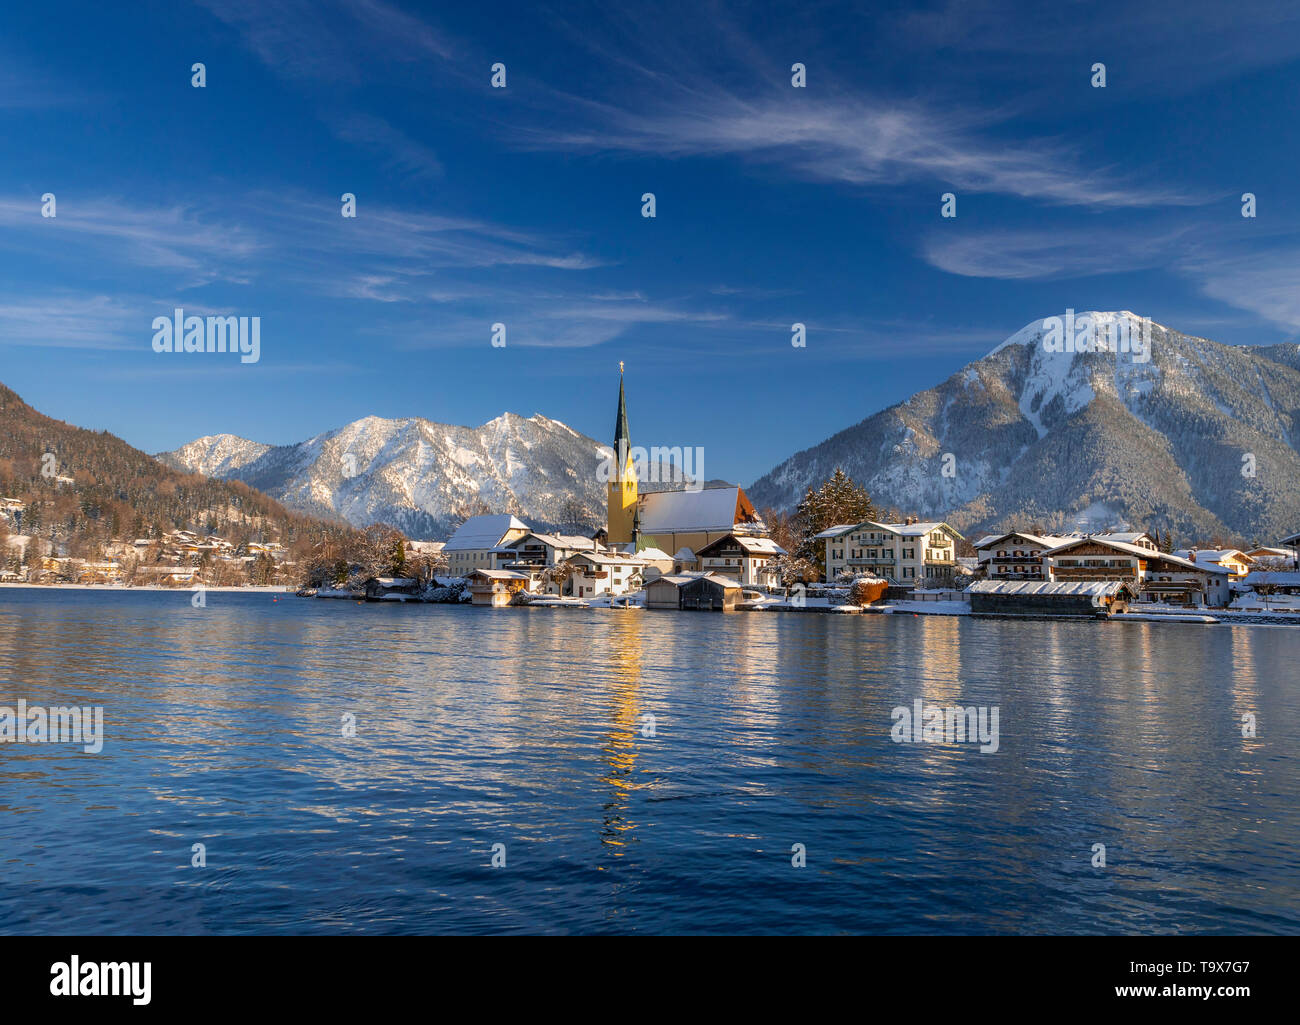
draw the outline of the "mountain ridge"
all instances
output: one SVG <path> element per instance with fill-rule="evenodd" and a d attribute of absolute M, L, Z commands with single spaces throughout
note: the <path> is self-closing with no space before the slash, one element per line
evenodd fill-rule
<path fill-rule="evenodd" d="M 1133 352 L 1057 351 L 1050 318 L 1034 321 L 941 382 L 883 410 L 782 461 L 749 488 L 754 503 L 788 510 L 839 465 L 879 502 L 928 518 L 945 518 L 963 532 L 1040 525 L 1046 529 L 1095 529 L 1117 525 L 1171 529 L 1184 536 L 1232 535 L 1264 539 L 1295 531 L 1300 495 L 1300 347 L 1290 343 L 1264 347 L 1236 347 L 1174 331 L 1129 312 L 1079 312 L 1098 327 L 1150 332 L 1150 351 L 1145 361 Z"/>

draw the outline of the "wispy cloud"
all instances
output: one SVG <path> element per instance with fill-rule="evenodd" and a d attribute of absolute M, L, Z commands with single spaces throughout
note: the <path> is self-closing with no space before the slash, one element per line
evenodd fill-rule
<path fill-rule="evenodd" d="M 192 285 L 215 280 L 246 281 L 242 265 L 267 247 L 264 238 L 239 224 L 220 224 L 210 215 L 183 206 L 149 207 L 109 198 L 82 199 L 64 195 L 58 202 L 56 218 L 42 218 L 39 196 L 0 198 L 0 227 L 5 230 L 4 246 L 57 258 L 106 260 L 149 268 L 163 268 L 183 273 Z"/>
<path fill-rule="evenodd" d="M 1217 255 L 1211 259 L 1199 258 L 1187 261 L 1182 268 L 1184 272 L 1200 279 L 1198 285 L 1204 294 L 1236 308 L 1249 311 L 1293 332 L 1300 330 L 1300 247 L 1294 246 L 1268 251 Z"/>
<path fill-rule="evenodd" d="M 1014 230 L 964 231 L 954 225 L 951 231 L 933 231 L 922 243 L 922 255 L 934 267 L 959 276 L 1013 280 L 1042 280 L 1127 272 L 1168 265 L 1171 251 L 1197 230 L 1191 226 L 1158 230 L 1127 224 L 1030 228 Z"/>
<path fill-rule="evenodd" d="M 426 22 L 382 0 L 279 0 L 273 4 L 257 0 L 197 0 L 198 4 L 238 32 L 251 51 L 274 72 L 290 79 L 311 79 L 354 84 L 364 80 L 366 69 L 434 58 L 444 61 L 454 55 L 450 42 Z"/>
<path fill-rule="evenodd" d="M 38 197 L 14 196 L 0 198 L 0 245 L 72 266 L 160 269 L 175 272 L 166 286 L 190 288 L 214 282 L 244 284 L 272 279 L 296 284 L 305 291 L 396 302 L 405 290 L 418 298 L 434 271 L 450 269 L 462 275 L 489 268 L 584 270 L 602 265 L 600 260 L 559 239 L 469 217 L 456 217 L 370 205 L 361 199 L 357 218 L 342 218 L 337 198 L 261 194 L 227 201 L 220 211 L 179 206 L 152 207 L 114 199 L 61 198 L 57 218 L 42 218 Z"/>
<path fill-rule="evenodd" d="M 637 293 L 568 294 L 551 292 L 499 292 L 488 302 L 462 304 L 451 310 L 436 314 L 418 324 L 385 324 L 381 329 L 385 335 L 403 339 L 400 348 L 420 349 L 488 345 L 492 323 L 506 324 L 507 347 L 590 348 L 618 339 L 635 328 L 670 328 L 675 325 L 694 330 L 725 325 L 731 319 L 726 312 L 705 308 L 694 308 L 682 300 L 651 300 Z"/>
<path fill-rule="evenodd" d="M 980 134 L 976 126 L 986 127 L 990 115 L 929 108 L 921 103 L 854 98 L 818 99 L 792 95 L 747 99 L 715 94 L 689 109 L 648 112 L 602 108 L 604 124 L 581 130 L 533 130 L 520 137 L 527 145 L 670 156 L 736 156 L 779 167 L 802 179 L 862 186 L 886 186 L 922 181 L 965 192 L 1000 194 L 1067 206 L 1136 207 L 1203 204 L 1208 198 L 1174 188 L 1127 181 L 1104 168 L 1091 168 L 1082 149 L 1051 139 L 1019 144 Z"/>
<path fill-rule="evenodd" d="M 396 128 L 383 118 L 359 113 L 347 115 L 326 114 L 325 119 L 339 139 L 383 155 L 389 169 L 417 178 L 430 179 L 442 174 L 442 166 L 434 151 Z"/>
<path fill-rule="evenodd" d="M 109 296 L 58 291 L 42 298 L 10 296 L 0 297 L 0 345 L 83 350 L 127 350 L 134 344 L 130 336 L 134 329 L 148 344 L 148 337 L 142 333 L 148 325 L 134 304 Z"/>

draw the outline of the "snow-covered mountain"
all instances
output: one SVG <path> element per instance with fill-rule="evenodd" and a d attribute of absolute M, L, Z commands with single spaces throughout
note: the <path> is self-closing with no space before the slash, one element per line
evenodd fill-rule
<path fill-rule="evenodd" d="M 271 446 L 227 434 L 200 437 L 176 450 L 158 457 L 173 467 L 206 476 L 219 478 L 237 476 L 236 471 L 257 459 L 271 449 Z"/>
<path fill-rule="evenodd" d="M 541 414 L 526 418 L 508 412 L 477 428 L 440 424 L 422 418 L 394 419 L 367 417 L 293 445 L 272 447 L 229 435 L 208 436 L 156 457 L 171 467 L 221 478 L 237 478 L 277 498 L 287 506 L 320 515 L 336 514 L 356 526 L 387 521 L 414 538 L 444 538 L 468 515 L 477 511 L 511 512 L 538 526 L 603 522 L 607 489 L 597 473 L 602 456 L 601 443 Z"/>
<path fill-rule="evenodd" d="M 1300 530 L 1300 349 L 1294 344 L 1239 348 L 1185 335 L 1146 320 L 1150 351 L 1073 350 L 1048 321 L 1035 321 L 937 386 L 878 413 L 781 463 L 748 490 L 756 505 L 788 508 L 840 467 L 868 490 L 877 505 L 948 521 L 968 534 L 1017 526 L 1045 529 L 1160 528 L 1193 540 L 1219 533 L 1245 541 L 1274 539 Z M 1077 313 L 1075 323 L 1091 317 L 1098 339 L 1141 338 L 1143 318 L 1125 313 Z"/>

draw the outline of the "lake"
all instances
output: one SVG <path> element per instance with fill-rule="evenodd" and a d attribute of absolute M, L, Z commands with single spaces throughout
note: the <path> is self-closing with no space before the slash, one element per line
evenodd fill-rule
<path fill-rule="evenodd" d="M 1 588 L 0 593 L 0 706 L 103 706 L 104 742 L 98 755 L 71 744 L 0 743 L 0 930 L 9 933 L 1295 933 L 1300 930 L 1299 628 L 802 614 L 513 609 L 381 604 L 212 591 L 198 610 L 187 593 Z M 926 704 L 997 709 L 999 744 L 894 742 L 892 709 Z"/>

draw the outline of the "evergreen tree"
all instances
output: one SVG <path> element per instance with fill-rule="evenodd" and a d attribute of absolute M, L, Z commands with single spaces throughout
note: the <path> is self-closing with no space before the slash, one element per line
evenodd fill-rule
<path fill-rule="evenodd" d="M 832 476 L 815 491 L 810 487 L 796 510 L 791 527 L 798 540 L 795 554 L 817 564 L 823 571 L 825 560 L 825 542 L 816 539 L 816 535 L 832 526 L 840 524 L 854 524 L 867 520 L 874 520 L 880 514 L 871 497 L 838 467 Z"/>

